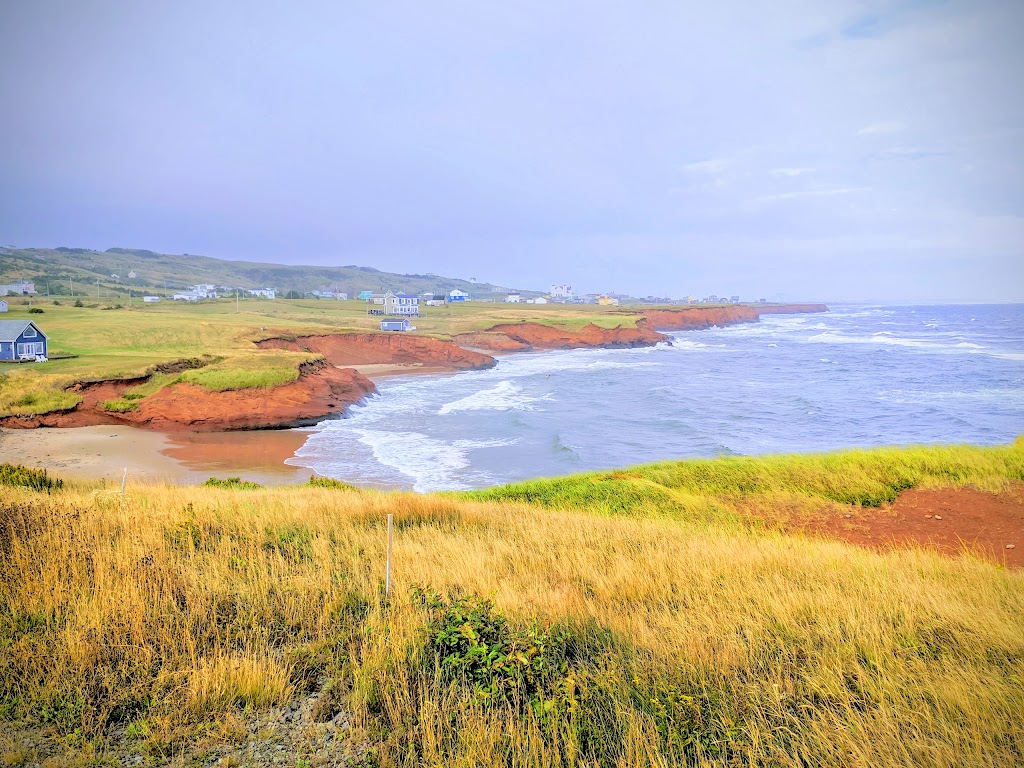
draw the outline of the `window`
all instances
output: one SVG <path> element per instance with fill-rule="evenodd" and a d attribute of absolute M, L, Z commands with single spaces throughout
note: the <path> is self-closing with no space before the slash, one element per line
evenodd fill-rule
<path fill-rule="evenodd" d="M 23 333 L 23 336 L 29 338 L 37 336 L 36 330 L 33 326 L 29 325 Z"/>

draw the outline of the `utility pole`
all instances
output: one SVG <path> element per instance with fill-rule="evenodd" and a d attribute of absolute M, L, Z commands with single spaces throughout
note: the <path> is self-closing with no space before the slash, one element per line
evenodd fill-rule
<path fill-rule="evenodd" d="M 237 287 L 236 288 L 235 292 L 236 294 L 236 313 L 240 313 L 239 295 L 239 291 Z"/>
<path fill-rule="evenodd" d="M 74 292 L 74 288 L 73 279 L 69 279 L 70 285 L 70 290 L 72 298 L 74 298 L 75 293 Z"/>

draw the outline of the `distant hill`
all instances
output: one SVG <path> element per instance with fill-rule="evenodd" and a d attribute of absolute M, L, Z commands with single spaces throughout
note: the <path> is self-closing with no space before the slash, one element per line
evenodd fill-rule
<path fill-rule="evenodd" d="M 299 293 L 328 289 L 345 292 L 354 297 L 362 290 L 420 293 L 429 291 L 439 294 L 458 289 L 480 298 L 498 298 L 512 288 L 429 274 L 396 274 L 354 265 L 338 267 L 291 265 L 225 260 L 205 256 L 164 254 L 142 249 L 112 248 L 102 251 L 80 248 L 7 248 L 0 248 L 0 284 L 24 280 L 35 281 L 38 293 L 46 294 L 48 281 L 50 295 L 70 295 L 73 283 L 75 294 L 95 294 L 97 290 L 105 296 L 143 292 L 161 294 L 170 293 L 200 283 L 249 289 L 274 288 L 280 297 L 291 291 Z M 524 296 L 539 296 L 542 292 L 522 290 Z"/>

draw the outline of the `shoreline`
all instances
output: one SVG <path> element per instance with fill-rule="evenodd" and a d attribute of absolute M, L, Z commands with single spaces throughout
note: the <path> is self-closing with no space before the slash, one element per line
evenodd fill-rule
<path fill-rule="evenodd" d="M 118 422 L 95 424 L 56 423 L 34 428 L 11 428 L 0 423 L 0 461 L 41 468 L 72 479 L 119 480 L 126 467 L 131 476 L 195 486 L 214 475 L 236 476 L 266 485 L 302 483 L 313 471 L 286 463 L 304 443 L 310 430 L 317 423 L 341 414 L 373 392 L 372 381 L 403 376 L 451 374 L 480 366 L 435 365 L 429 357 L 412 362 L 328 362 L 319 367 L 336 372 L 347 371 L 367 381 L 372 389 L 334 411 L 287 426 L 268 426 L 245 429 L 203 429 L 177 425 L 173 428 Z M 582 332 L 569 333 L 532 323 L 496 326 L 473 340 L 491 342 L 499 335 L 504 341 L 495 345 L 449 344 L 461 353 L 488 358 L 494 366 L 496 358 L 520 352 L 552 351 L 579 347 L 616 348 L 652 345 L 668 338 L 652 327 L 656 320 L 643 316 L 638 332 L 623 334 L 621 329 L 584 328 Z M 691 313 L 695 310 L 661 311 L 656 317 L 662 330 L 697 330 L 713 326 L 758 321 L 743 315 L 734 317 Z M 780 307 L 774 311 L 809 312 L 828 311 L 823 305 Z M 405 339 L 438 341 L 428 337 L 402 337 L 379 334 L 384 342 L 402 344 Z"/>

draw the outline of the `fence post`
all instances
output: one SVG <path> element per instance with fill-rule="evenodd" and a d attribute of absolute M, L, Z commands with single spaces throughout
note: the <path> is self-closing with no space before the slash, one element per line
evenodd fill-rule
<path fill-rule="evenodd" d="M 127 468 L 124 469 L 121 486 L 121 497 L 123 501 L 125 495 L 126 485 L 127 476 L 128 472 Z"/>
<path fill-rule="evenodd" d="M 387 514 L 387 548 L 386 561 L 385 584 L 385 596 L 389 599 L 391 586 L 392 558 L 393 526 L 393 514 Z"/>

